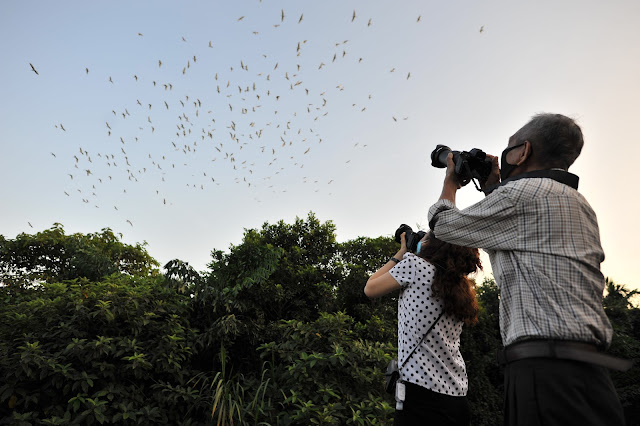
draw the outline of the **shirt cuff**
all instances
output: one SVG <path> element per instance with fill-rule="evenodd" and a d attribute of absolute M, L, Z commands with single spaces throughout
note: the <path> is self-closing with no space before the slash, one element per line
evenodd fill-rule
<path fill-rule="evenodd" d="M 432 231 L 434 230 L 437 219 L 437 215 L 441 212 L 447 210 L 456 209 L 455 204 L 449 200 L 445 199 L 439 199 L 435 204 L 430 207 L 428 214 L 429 226 Z"/>

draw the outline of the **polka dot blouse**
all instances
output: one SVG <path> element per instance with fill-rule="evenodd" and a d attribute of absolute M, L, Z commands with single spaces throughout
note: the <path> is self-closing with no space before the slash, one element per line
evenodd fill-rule
<path fill-rule="evenodd" d="M 435 392 L 453 396 L 466 396 L 468 388 L 468 382 L 465 365 L 459 349 L 463 322 L 457 320 L 449 314 L 443 315 L 425 338 L 419 348 L 407 359 L 422 337 L 442 312 L 443 306 L 441 299 L 433 297 L 431 289 L 436 267 L 425 260 L 411 253 L 405 253 L 402 261 L 393 267 L 389 272 L 402 288 L 398 298 L 398 360 L 400 367 L 400 376 L 402 380 L 422 386 Z"/>

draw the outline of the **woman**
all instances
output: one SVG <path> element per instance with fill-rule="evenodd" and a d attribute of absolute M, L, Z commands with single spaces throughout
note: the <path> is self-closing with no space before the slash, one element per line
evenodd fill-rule
<path fill-rule="evenodd" d="M 459 350 L 462 324 L 477 324 L 478 307 L 473 283 L 466 276 L 481 267 L 478 250 L 449 244 L 439 240 L 429 231 L 417 246 L 416 255 L 407 250 L 404 232 L 401 237 L 401 247 L 397 254 L 369 278 L 364 290 L 368 297 L 374 298 L 399 290 L 398 305 L 398 362 L 401 380 L 405 385 L 406 395 L 402 410 L 396 410 L 394 425 L 468 425 L 470 421 L 470 411 L 466 397 L 468 384 L 465 365 Z"/>

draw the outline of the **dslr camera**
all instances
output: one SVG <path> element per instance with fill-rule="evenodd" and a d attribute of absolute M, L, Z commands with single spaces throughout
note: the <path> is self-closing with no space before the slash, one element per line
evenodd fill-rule
<path fill-rule="evenodd" d="M 452 151 L 448 146 L 438 144 L 431 155 L 432 166 L 439 168 L 447 168 L 447 157 L 449 153 L 453 153 L 453 161 L 455 165 L 455 173 L 459 176 L 462 186 L 468 184 L 472 179 L 476 179 L 480 181 L 486 180 L 490 175 L 492 168 L 492 164 L 491 159 L 487 158 L 485 152 L 479 149 L 475 148 L 470 151 Z M 477 190 L 481 190 L 475 182 Z"/>
<path fill-rule="evenodd" d="M 413 253 L 416 251 L 418 243 L 427 233 L 423 231 L 414 232 L 410 226 L 402 223 L 395 233 L 395 241 L 401 244 L 401 233 L 406 232 L 405 237 L 407 249 Z"/>

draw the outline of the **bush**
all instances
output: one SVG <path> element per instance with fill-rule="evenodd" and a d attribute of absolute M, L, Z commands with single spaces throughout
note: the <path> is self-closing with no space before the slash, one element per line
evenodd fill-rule
<path fill-rule="evenodd" d="M 165 287 L 163 277 L 135 277 L 113 274 L 100 283 L 81 279 L 63 283 L 45 283 L 29 289 L 1 288 L 3 302 L 0 307 L 0 390 L 1 417 L 11 415 L 16 419 L 43 424 L 142 423 L 183 423 L 188 409 L 199 397 L 198 391 L 185 385 L 190 376 L 191 342 L 195 335 L 188 322 L 188 299 Z"/>

